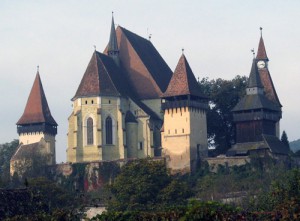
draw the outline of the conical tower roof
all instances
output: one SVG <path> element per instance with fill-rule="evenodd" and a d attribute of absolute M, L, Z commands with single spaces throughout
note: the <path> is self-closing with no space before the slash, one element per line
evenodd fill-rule
<path fill-rule="evenodd" d="M 44 123 L 49 124 L 54 126 L 58 126 L 51 114 L 47 101 L 43 88 L 39 73 L 40 72 L 37 72 L 27 103 L 23 114 L 17 123 L 17 125 L 24 125 L 29 124 Z"/>
<path fill-rule="evenodd" d="M 262 35 L 260 38 L 257 54 L 256 59 L 261 60 L 268 60 L 266 61 L 270 60 L 268 59 L 265 47 L 263 37 L 262 39 Z"/>
<path fill-rule="evenodd" d="M 162 97 L 168 97 L 186 95 L 192 95 L 200 97 L 205 97 L 200 91 L 198 82 L 197 81 L 184 54 L 182 54 L 177 65 L 166 91 L 165 92 Z"/>
<path fill-rule="evenodd" d="M 263 84 L 262 84 L 258 70 L 256 63 L 256 61 L 257 60 L 253 59 L 251 70 L 248 81 L 248 88 L 255 88 L 253 87 L 263 88 Z"/>

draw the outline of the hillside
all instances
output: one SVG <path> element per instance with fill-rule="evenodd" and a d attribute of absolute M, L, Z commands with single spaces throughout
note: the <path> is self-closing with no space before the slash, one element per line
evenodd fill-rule
<path fill-rule="evenodd" d="M 294 152 L 298 151 L 299 149 L 300 151 L 300 139 L 290 142 L 290 149 Z"/>

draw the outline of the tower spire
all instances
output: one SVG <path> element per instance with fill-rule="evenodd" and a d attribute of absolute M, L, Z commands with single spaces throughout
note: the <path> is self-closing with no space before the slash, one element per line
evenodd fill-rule
<path fill-rule="evenodd" d="M 115 28 L 113 12 L 112 11 L 112 16 L 111 29 L 109 41 L 108 48 L 108 55 L 113 57 L 117 55 L 118 55 L 119 51 L 118 49 L 116 33 Z"/>
<path fill-rule="evenodd" d="M 257 53 L 256 59 L 261 60 L 269 61 L 269 59 L 268 59 L 265 47 L 264 42 L 262 35 L 262 27 L 260 27 L 260 33 L 261 35 L 258 48 Z"/>

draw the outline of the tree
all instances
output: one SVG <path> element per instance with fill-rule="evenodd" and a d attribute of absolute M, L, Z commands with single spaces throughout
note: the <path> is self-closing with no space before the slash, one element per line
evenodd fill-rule
<path fill-rule="evenodd" d="M 160 160 L 159 161 L 151 159 L 142 159 L 129 162 L 123 166 L 120 173 L 116 178 L 110 187 L 113 197 L 108 203 L 108 211 L 145 211 L 156 210 L 175 205 L 178 206 L 186 203 L 186 200 L 191 194 L 190 188 L 186 182 L 177 177 L 175 178 L 169 175 L 164 161 Z"/>
<path fill-rule="evenodd" d="M 290 149 L 290 147 L 287 135 L 285 131 L 285 129 L 282 133 L 281 138 L 281 140 L 288 149 L 289 151 Z"/>
<path fill-rule="evenodd" d="M 13 140 L 12 142 L 3 144 L 0 145 L 0 180 L 2 181 L 2 185 L 7 185 L 10 179 L 10 160 L 11 158 L 14 154 L 19 144 L 19 141 L 17 140 Z"/>
<path fill-rule="evenodd" d="M 208 80 L 208 78 L 204 78 L 199 82 L 202 93 L 209 97 L 209 109 L 207 113 L 207 122 L 208 140 L 210 145 L 215 146 L 216 150 L 216 154 L 220 154 L 225 153 L 231 146 L 235 141 L 235 128 L 233 122 L 232 110 L 241 98 L 245 95 L 245 91 L 247 84 L 247 77 L 237 75 L 234 79 L 230 80 L 225 80 L 220 78 L 215 80 Z"/>

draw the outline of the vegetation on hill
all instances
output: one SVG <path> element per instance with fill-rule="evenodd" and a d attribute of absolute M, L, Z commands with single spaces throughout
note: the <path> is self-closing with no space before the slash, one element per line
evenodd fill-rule
<path fill-rule="evenodd" d="M 25 183 L 20 182 L 14 183 L 15 187 L 14 189 L 0 189 L 1 200 L 0 203 L 0 220 L 14 221 L 15 220 L 79 220 L 80 215 L 76 210 L 82 202 L 79 196 L 64 189 L 55 182 L 43 177 L 36 178 L 25 180 Z"/>
<path fill-rule="evenodd" d="M 109 210 L 120 211 L 135 211 L 156 210 L 167 205 L 169 206 L 174 205 L 180 205 L 186 203 L 187 198 L 191 196 L 191 192 L 186 181 L 183 181 L 178 178 L 172 178 L 169 174 L 165 165 L 164 161 L 155 161 L 147 159 L 141 159 L 143 160 L 138 160 L 127 163 L 121 170 L 121 172 L 110 187 L 110 189 L 114 197 L 108 201 L 108 206 Z"/>
<path fill-rule="evenodd" d="M 97 216 L 92 220 L 274 220 L 294 220 L 300 218 L 300 210 L 298 210 L 300 203 L 300 169 L 294 169 L 291 170 L 271 159 L 266 159 L 254 158 L 252 163 L 243 166 L 230 168 L 220 167 L 217 173 L 212 173 L 207 170 L 207 165 L 202 165 L 201 170 L 197 174 L 181 176 L 180 175 L 172 176 L 168 174 L 166 169 L 162 162 L 141 160 L 133 162 L 122 169 L 120 174 L 109 188 L 112 192 L 112 198 L 108 198 L 108 212 Z M 179 182 L 181 185 L 173 185 L 172 182 Z M 231 205 L 221 203 L 226 202 Z M 140 180 L 141 184 L 137 181 Z"/>
<path fill-rule="evenodd" d="M 13 140 L 12 142 L 3 144 L 0 144 L 0 189 L 3 185 L 4 187 L 10 180 L 10 160 L 13 155 L 15 152 L 18 146 L 19 142 L 18 140 Z"/>

